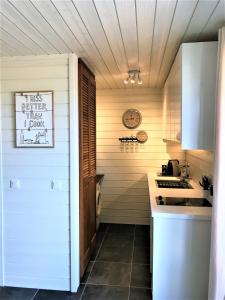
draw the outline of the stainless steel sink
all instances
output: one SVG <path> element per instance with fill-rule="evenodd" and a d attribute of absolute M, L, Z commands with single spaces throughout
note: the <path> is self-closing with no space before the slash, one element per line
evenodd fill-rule
<path fill-rule="evenodd" d="M 184 180 L 180 181 L 176 180 L 163 180 L 159 179 L 161 180 L 156 180 L 158 188 L 167 188 L 184 189 L 193 189 L 193 188 L 188 182 Z"/>

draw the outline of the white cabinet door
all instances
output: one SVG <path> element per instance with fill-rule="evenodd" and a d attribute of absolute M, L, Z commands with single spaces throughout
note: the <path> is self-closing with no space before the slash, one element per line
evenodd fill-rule
<path fill-rule="evenodd" d="M 182 44 L 179 50 L 164 87 L 163 123 L 164 125 L 164 137 L 169 140 L 176 141 L 181 141 L 182 149 L 198 149 L 213 150 L 214 146 L 214 132 L 215 110 L 216 86 L 217 47 L 217 42 L 201 42 L 197 43 Z"/>
<path fill-rule="evenodd" d="M 167 218 L 160 217 L 158 218 L 154 218 L 153 229 L 153 300 L 177 299 L 181 300 L 208 299 L 209 260 L 210 256 L 210 238 L 211 224 L 210 220 L 199 220 Z"/>
<path fill-rule="evenodd" d="M 182 123 L 181 133 L 182 147 L 184 149 L 205 149 L 212 150 L 214 147 L 214 132 L 215 110 L 216 84 L 217 47 L 217 42 L 202 42 L 200 43 L 183 44 L 182 47 L 182 117 L 181 115 Z"/>
<path fill-rule="evenodd" d="M 163 121 L 164 127 L 164 137 L 169 140 L 176 141 L 180 141 L 181 114 L 181 99 L 182 93 L 181 70 L 182 72 L 181 63 L 181 49 L 177 55 L 176 59 L 170 71 L 170 73 L 165 84 L 164 91 L 164 103 L 163 108 L 164 110 L 163 115 L 164 119 Z"/>

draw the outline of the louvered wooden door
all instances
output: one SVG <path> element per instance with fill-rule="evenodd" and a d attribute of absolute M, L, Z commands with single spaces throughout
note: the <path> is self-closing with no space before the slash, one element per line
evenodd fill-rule
<path fill-rule="evenodd" d="M 82 276 L 89 261 L 96 241 L 96 88 L 94 75 L 89 70 L 81 60 L 79 60 L 79 113 L 80 123 L 79 121 L 80 129 L 80 275 Z"/>

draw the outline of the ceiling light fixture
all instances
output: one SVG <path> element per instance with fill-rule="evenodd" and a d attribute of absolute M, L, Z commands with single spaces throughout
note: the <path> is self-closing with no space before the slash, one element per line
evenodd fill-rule
<path fill-rule="evenodd" d="M 136 80 L 138 84 L 141 85 L 142 83 L 141 77 L 140 74 L 140 70 L 131 70 L 129 71 L 128 72 L 128 77 L 124 80 L 124 84 L 129 84 L 129 82 L 132 84 L 136 83 Z"/>

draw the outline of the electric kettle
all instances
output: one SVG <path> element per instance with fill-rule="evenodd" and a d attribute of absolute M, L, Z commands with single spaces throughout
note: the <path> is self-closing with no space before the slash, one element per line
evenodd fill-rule
<path fill-rule="evenodd" d="M 169 160 L 167 166 L 167 176 L 176 176 L 176 177 L 180 175 L 179 162 L 179 160 L 175 159 L 173 160 Z"/>

